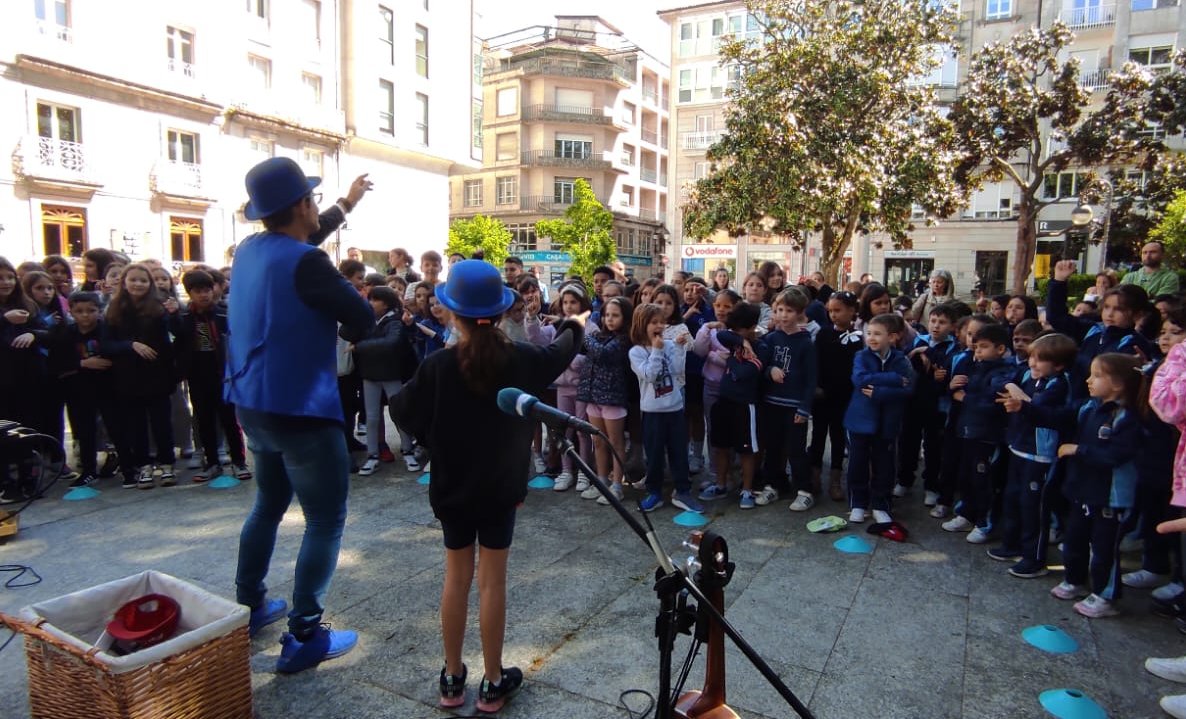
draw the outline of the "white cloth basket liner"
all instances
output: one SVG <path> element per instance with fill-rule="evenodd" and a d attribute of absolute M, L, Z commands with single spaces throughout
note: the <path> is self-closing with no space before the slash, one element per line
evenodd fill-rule
<path fill-rule="evenodd" d="M 28 606 L 20 609 L 20 617 L 28 622 L 47 621 L 41 628 L 84 652 L 94 649 L 118 609 L 127 602 L 149 594 L 163 594 L 177 601 L 180 608 L 180 620 L 174 636 L 165 642 L 125 656 L 118 656 L 101 651 L 94 655 L 116 674 L 129 672 L 197 647 L 248 624 L 250 612 L 247 607 L 220 597 L 170 575 L 151 570 Z"/>

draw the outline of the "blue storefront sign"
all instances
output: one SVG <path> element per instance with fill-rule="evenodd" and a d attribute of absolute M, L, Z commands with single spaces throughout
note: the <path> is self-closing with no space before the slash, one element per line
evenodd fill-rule
<path fill-rule="evenodd" d="M 565 252 L 557 251 L 525 251 L 517 255 L 526 264 L 561 264 L 570 265 L 572 261 L 571 255 Z M 625 265 L 648 266 L 653 262 L 649 256 L 629 255 L 621 254 L 617 256 Z"/>

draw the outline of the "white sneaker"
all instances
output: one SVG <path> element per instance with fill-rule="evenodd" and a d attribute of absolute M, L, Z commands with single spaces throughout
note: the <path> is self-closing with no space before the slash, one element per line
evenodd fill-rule
<path fill-rule="evenodd" d="M 1123 574 L 1121 578 L 1123 584 L 1128 587 L 1143 589 L 1158 587 L 1164 584 L 1170 579 L 1169 575 L 1156 574 L 1147 570 L 1143 569 Z"/>
<path fill-rule="evenodd" d="M 703 471 L 704 467 L 704 460 L 702 456 L 692 453 L 689 457 L 689 474 L 696 475 Z"/>
<path fill-rule="evenodd" d="M 911 489 L 907 487 L 900 484 L 895 484 L 892 491 L 893 496 L 897 498 L 901 498 L 906 496 Z"/>
<path fill-rule="evenodd" d="M 1150 593 L 1153 598 L 1165 601 L 1171 600 L 1183 592 L 1186 588 L 1183 584 L 1176 582 L 1172 582 L 1155 589 Z"/>
<path fill-rule="evenodd" d="M 573 475 L 568 471 L 563 471 L 556 477 L 553 488 L 555 491 L 559 492 L 568 490 L 573 484 Z"/>
<path fill-rule="evenodd" d="M 1174 695 L 1163 697 L 1160 701 L 1161 708 L 1169 715 L 1175 719 L 1186 719 L 1186 695 Z"/>
<path fill-rule="evenodd" d="M 367 432 L 367 427 L 365 423 L 359 422 L 356 427 L 355 434 L 358 437 L 365 437 Z"/>
<path fill-rule="evenodd" d="M 1186 656 L 1175 658 L 1148 658 L 1144 664 L 1145 669 L 1150 673 L 1160 678 L 1179 683 L 1186 683 Z"/>
<path fill-rule="evenodd" d="M 866 519 L 866 510 L 859 508 L 854 508 L 850 510 L 849 523 L 863 523 Z"/>
<path fill-rule="evenodd" d="M 589 488 L 591 483 L 587 477 L 578 473 L 576 477 L 576 481 L 575 490 L 578 492 L 583 492 Z"/>
<path fill-rule="evenodd" d="M 588 500 L 601 499 L 602 497 L 600 490 L 590 482 L 586 480 L 586 482 L 589 486 L 587 488 L 580 492 L 580 498 Z"/>
<path fill-rule="evenodd" d="M 779 496 L 778 491 L 769 485 L 765 485 L 763 489 L 755 493 L 754 497 L 756 505 L 763 506 L 768 505 L 778 500 Z"/>
<path fill-rule="evenodd" d="M 379 457 L 372 456 L 367 458 L 367 459 L 359 469 L 359 474 L 363 476 L 368 476 L 374 474 L 380 463 Z"/>
<path fill-rule="evenodd" d="M 939 493 L 932 491 L 926 491 L 924 498 L 924 506 L 929 507 L 934 507 L 938 505 Z"/>
<path fill-rule="evenodd" d="M 614 483 L 609 486 L 610 491 L 617 499 L 622 500 L 624 496 L 622 485 L 618 483 Z M 600 505 L 607 506 L 611 503 L 606 497 L 598 492 L 597 503 Z M 590 489 L 596 490 L 595 486 Z"/>
<path fill-rule="evenodd" d="M 878 510 L 872 510 L 873 521 L 876 523 L 888 523 L 893 521 L 889 512 Z"/>
<path fill-rule="evenodd" d="M 548 468 L 545 460 L 541 454 L 534 454 L 533 458 L 535 473 L 538 475 L 544 474 Z"/>
<path fill-rule="evenodd" d="M 231 463 L 229 454 L 227 450 L 221 447 L 218 451 L 218 458 L 221 465 L 227 465 Z"/>
<path fill-rule="evenodd" d="M 948 515 L 949 509 L 946 505 L 937 504 L 930 510 L 929 515 L 934 518 L 940 519 L 945 517 Z"/>
<path fill-rule="evenodd" d="M 414 453 L 410 451 L 401 455 L 408 471 L 413 472 L 421 470 L 421 466 Z"/>
<path fill-rule="evenodd" d="M 188 459 L 186 467 L 191 470 L 205 469 L 204 464 L 204 455 L 200 456 L 197 452 L 190 457 Z"/>
<path fill-rule="evenodd" d="M 967 542 L 975 544 L 982 544 L 986 543 L 991 539 L 988 531 L 979 527 L 975 527 L 967 534 L 966 539 Z"/>
<path fill-rule="evenodd" d="M 959 515 L 957 515 L 946 522 L 942 523 L 941 527 L 944 531 L 953 532 L 969 532 L 975 528 L 972 522 Z"/>
<path fill-rule="evenodd" d="M 810 493 L 800 491 L 789 507 L 790 511 L 800 512 L 810 510 L 814 505 L 814 499 Z"/>

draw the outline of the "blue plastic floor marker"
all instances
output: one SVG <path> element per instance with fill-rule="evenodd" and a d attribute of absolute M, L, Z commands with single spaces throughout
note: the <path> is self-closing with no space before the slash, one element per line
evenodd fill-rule
<path fill-rule="evenodd" d="M 92 499 L 100 495 L 101 491 L 85 486 L 70 489 L 62 498 L 66 501 L 80 501 Z"/>
<path fill-rule="evenodd" d="M 424 473 L 417 480 L 418 484 L 423 485 L 428 485 L 430 482 L 430 473 Z"/>
<path fill-rule="evenodd" d="M 227 475 L 223 475 L 215 478 L 208 483 L 208 487 L 215 489 L 228 489 L 238 487 L 241 483 L 241 481 L 233 477 Z"/>
<path fill-rule="evenodd" d="M 1037 625 L 1024 629 L 1021 633 L 1022 638 L 1030 644 L 1044 651 L 1057 654 L 1063 654 L 1075 652 L 1080 647 L 1075 639 L 1061 629 L 1052 625 Z"/>
<path fill-rule="evenodd" d="M 676 525 L 688 527 L 699 527 L 707 525 L 710 521 L 704 514 L 696 512 L 685 511 L 676 515 L 673 520 Z"/>
<path fill-rule="evenodd" d="M 853 535 L 849 535 L 841 538 L 834 542 L 834 547 L 843 553 L 854 554 L 868 554 L 872 552 L 873 548 L 871 544 L 861 537 Z"/>
<path fill-rule="evenodd" d="M 1102 707 L 1084 694 L 1081 690 L 1073 689 L 1055 689 L 1042 692 L 1039 696 L 1039 701 L 1046 711 L 1059 719 L 1107 719 L 1107 713 Z"/>
<path fill-rule="evenodd" d="M 529 481 L 527 486 L 532 489 L 543 490 L 549 490 L 554 488 L 555 482 L 553 479 L 545 475 L 537 475 Z"/>

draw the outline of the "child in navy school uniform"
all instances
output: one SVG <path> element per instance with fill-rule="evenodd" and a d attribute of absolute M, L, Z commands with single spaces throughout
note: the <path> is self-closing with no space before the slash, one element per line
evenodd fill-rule
<path fill-rule="evenodd" d="M 848 488 L 851 508 L 849 522 L 865 522 L 867 511 L 872 507 L 874 522 L 883 523 L 893 521 L 890 513 L 895 462 L 894 455 L 903 415 L 915 384 L 915 374 L 906 355 L 896 348 L 905 327 L 905 321 L 898 315 L 884 314 L 872 317 L 864 326 L 866 348 L 855 356 L 852 376 L 853 392 L 844 420 L 849 442 Z"/>
<path fill-rule="evenodd" d="M 913 486 L 920 459 L 920 449 L 925 457 L 923 476 L 926 494 L 924 504 L 934 506 L 938 501 L 942 438 L 946 414 L 940 411 L 939 401 L 947 386 L 947 382 L 934 379 L 936 370 L 945 367 L 951 355 L 955 353 L 958 347 L 953 335 L 959 316 L 954 304 L 941 304 L 932 308 L 927 319 L 928 333 L 919 335 L 908 355 L 918 379 L 915 392 L 911 398 L 904 421 L 898 449 L 898 481 L 894 488 L 894 497 L 904 497 Z"/>
<path fill-rule="evenodd" d="M 985 314 L 975 314 L 961 319 L 956 328 L 956 339 L 959 345 L 950 356 L 946 366 L 935 371 L 935 380 L 943 384 L 944 391 L 939 400 L 939 410 L 947 415 L 943 432 L 942 451 L 938 495 L 929 515 L 937 519 L 944 519 L 955 503 L 955 498 L 960 481 L 961 459 L 961 450 L 958 432 L 959 419 L 963 409 L 963 396 L 950 386 L 952 377 L 968 374 L 974 360 L 972 347 L 974 334 L 984 327 L 994 323 L 992 316 Z"/>
<path fill-rule="evenodd" d="M 758 358 L 757 331 L 761 311 L 757 305 L 743 301 L 731 311 L 726 320 L 726 330 L 717 333 L 717 340 L 730 352 L 720 386 L 720 396 L 713 406 L 710 421 L 710 438 L 718 482 L 723 482 L 728 475 L 730 455 L 735 452 L 740 456 L 742 486 L 739 505 L 741 509 L 753 509 L 756 503 L 752 488 L 757 462 L 757 454 L 760 450 L 757 429 L 756 405 L 758 401 L 762 366 Z"/>
<path fill-rule="evenodd" d="M 963 405 L 956 429 L 961 453 L 960 488 L 962 503 L 956 516 L 941 525 L 944 530 L 952 532 L 968 532 L 967 541 L 976 544 L 986 543 L 990 531 L 989 516 L 993 499 L 993 467 L 1000 457 L 1005 438 L 1005 411 L 997 400 L 1014 375 L 1015 369 L 1006 358 L 1010 341 L 1007 326 L 996 324 L 984 326 L 972 336 L 974 361 L 967 374 L 952 376 L 951 387 L 962 399 Z"/>
<path fill-rule="evenodd" d="M 826 304 L 829 322 L 820 331 L 815 339 L 818 375 L 818 395 L 813 404 L 813 417 L 810 459 L 814 478 L 821 475 L 825 445 L 830 441 L 830 473 L 828 492 L 832 501 L 843 501 L 846 497 L 843 482 L 843 467 L 847 446 L 847 438 L 843 421 L 852 393 L 852 371 L 855 355 L 864 349 L 864 336 L 854 325 L 858 304 L 856 296 L 848 291 L 832 293 Z"/>
<path fill-rule="evenodd" d="M 1077 346 L 1067 335 L 1053 333 L 1040 337 L 1028 346 L 1028 368 L 1013 386 L 1009 386 L 1000 400 L 1009 414 L 1008 439 L 1008 474 L 1002 510 L 1002 544 L 988 550 L 988 555 L 995 560 L 1013 562 L 1007 572 L 1017 578 L 1035 578 L 1047 574 L 1046 558 L 1048 521 L 1051 511 L 1050 490 L 1062 425 L 1070 399 L 1070 379 L 1067 371 L 1076 358 Z M 1022 329 L 1022 323 L 1014 330 L 1014 341 Z"/>
<path fill-rule="evenodd" d="M 759 407 L 759 428 L 764 452 L 763 467 L 764 489 L 756 494 L 755 502 L 762 506 L 777 500 L 780 494 L 796 493 L 790 507 L 791 511 L 806 511 L 815 504 L 815 491 L 810 474 L 810 459 L 807 452 L 807 433 L 817 382 L 817 358 L 810 331 L 804 325 L 808 320 L 804 312 L 811 300 L 805 292 L 794 286 L 784 290 L 773 299 L 773 329 L 759 342 L 759 359 L 762 365 L 762 401 Z M 791 471 L 791 483 L 787 479 L 787 462 L 789 456 Z"/>
<path fill-rule="evenodd" d="M 1142 448 L 1144 434 L 1138 411 L 1138 397 L 1143 380 L 1139 358 L 1119 353 L 1104 353 L 1093 358 L 1087 382 L 1090 398 L 1077 411 L 1076 442 L 1060 444 L 1057 455 L 1070 461 L 1062 491 L 1071 504 L 1063 540 L 1064 580 L 1050 591 L 1055 598 L 1066 600 L 1087 597 L 1073 606 L 1077 612 L 1090 618 L 1108 617 L 1119 613 L 1116 605 L 1121 593 L 1118 543 L 1129 528 L 1137 483 L 1136 460 Z"/>
<path fill-rule="evenodd" d="M 1092 360 L 1098 355 L 1111 352 L 1139 355 L 1146 360 L 1154 355 L 1153 347 L 1136 329 L 1138 318 L 1152 309 L 1146 291 L 1135 285 L 1121 285 L 1108 291 L 1100 301 L 1100 322 L 1069 315 L 1067 308 L 1067 280 L 1077 268 L 1077 262 L 1065 259 L 1056 264 L 1053 278 L 1048 285 L 1047 320 L 1051 326 L 1076 340 L 1080 347 L 1076 362 L 1071 371 L 1073 396 L 1078 400 L 1086 397 L 1086 381 Z"/>

